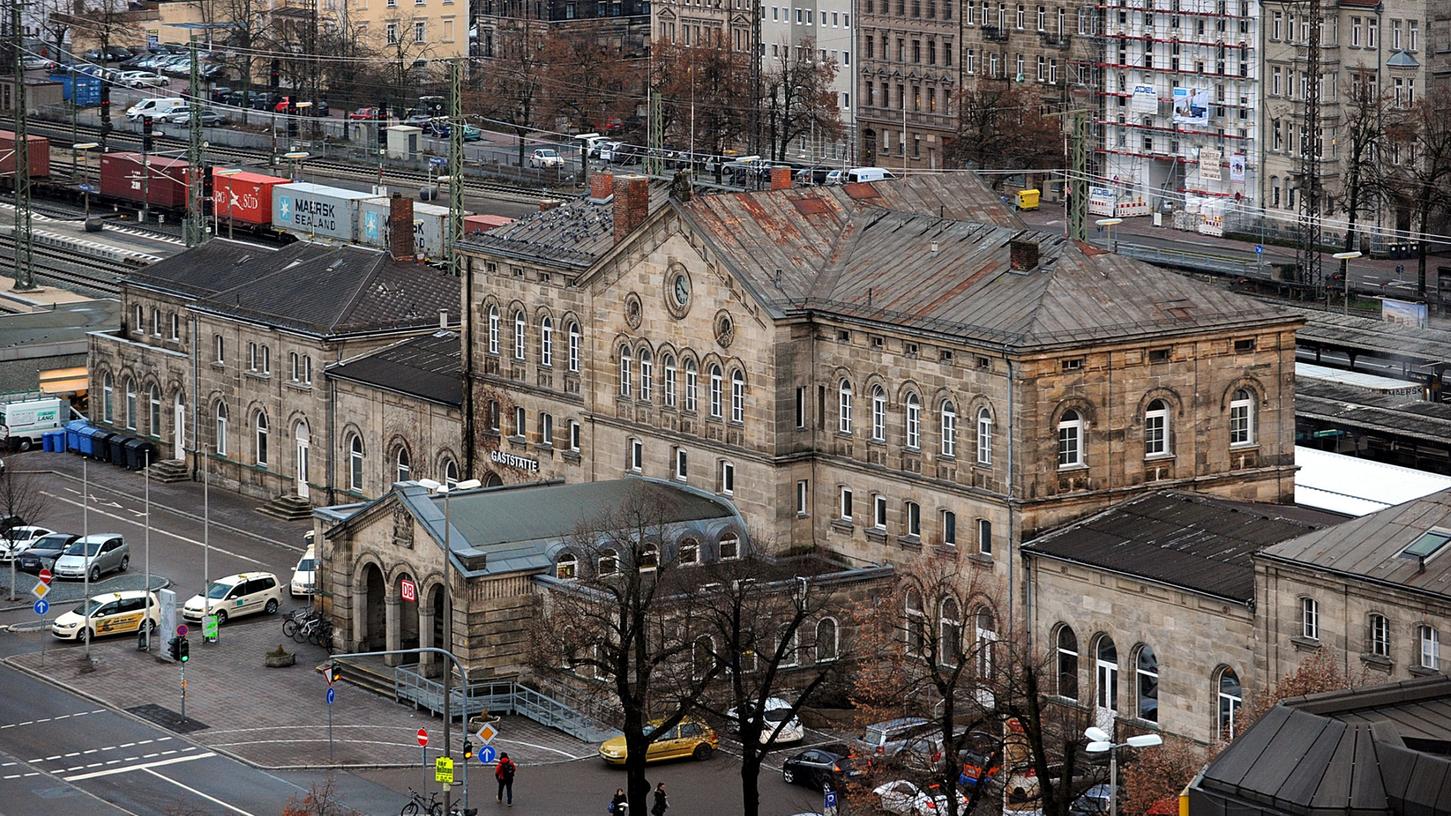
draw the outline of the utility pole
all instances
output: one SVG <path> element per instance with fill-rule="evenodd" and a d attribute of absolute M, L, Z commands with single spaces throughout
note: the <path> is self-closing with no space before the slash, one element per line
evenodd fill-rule
<path fill-rule="evenodd" d="M 1321 123 L 1320 94 L 1321 82 L 1321 0 L 1308 0 L 1307 39 L 1303 85 L 1304 99 L 1299 164 L 1300 187 L 1299 230 L 1296 256 L 1297 282 L 1312 289 L 1325 286 L 1320 253 L 1321 227 L 1320 129 Z"/>
<path fill-rule="evenodd" d="M 1088 165 L 1087 161 L 1090 126 L 1088 111 L 1083 108 L 1074 113 L 1072 124 L 1070 177 L 1069 182 L 1069 197 L 1067 217 L 1069 239 L 1077 241 L 1087 241 L 1086 229 L 1088 202 Z"/>
<path fill-rule="evenodd" d="M 187 247 L 193 247 L 205 242 L 205 221 L 203 195 L 202 118 L 202 97 L 199 92 L 200 82 L 196 35 L 192 32 L 189 43 L 190 65 L 189 141 L 188 146 L 188 204 L 184 232 Z"/>
<path fill-rule="evenodd" d="M 465 126 L 461 101 L 462 61 L 454 58 L 449 65 L 450 96 L 449 101 L 449 192 L 448 205 L 449 209 L 446 239 L 446 255 L 448 271 L 455 276 L 461 275 L 461 260 L 457 247 L 463 233 L 463 131 Z"/>
<path fill-rule="evenodd" d="M 27 106 L 24 78 L 24 51 L 22 7 L 29 4 L 16 0 L 11 0 L 10 26 L 13 43 L 14 91 L 13 95 L 14 113 L 15 220 L 14 225 L 15 257 L 15 291 L 34 290 L 31 219 L 31 194 L 28 146 Z"/>

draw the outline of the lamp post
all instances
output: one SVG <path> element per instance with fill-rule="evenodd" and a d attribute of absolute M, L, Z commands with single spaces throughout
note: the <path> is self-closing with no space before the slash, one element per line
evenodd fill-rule
<path fill-rule="evenodd" d="M 298 181 L 297 170 L 297 163 L 309 157 L 310 153 L 303 151 L 293 151 L 283 154 L 282 158 L 288 159 L 290 168 L 290 175 L 294 182 Z"/>
<path fill-rule="evenodd" d="M 1343 309 L 1343 313 L 1348 315 L 1348 306 L 1350 294 L 1350 286 L 1348 274 L 1348 261 L 1362 257 L 1361 251 L 1346 251 L 1332 254 L 1332 258 L 1340 261 L 1340 272 L 1342 277 L 1344 290 Z"/>
<path fill-rule="evenodd" d="M 87 156 L 85 171 L 82 175 L 81 187 L 83 192 L 85 217 L 88 222 L 91 214 L 89 205 L 90 199 L 89 172 L 90 163 L 89 152 L 99 147 L 97 142 L 86 142 L 71 145 L 73 149 L 72 166 L 78 163 L 79 152 L 85 152 Z"/>
<path fill-rule="evenodd" d="M 1124 743 L 1114 743 L 1109 732 L 1095 726 L 1085 730 L 1084 734 L 1090 741 L 1086 747 L 1087 752 L 1092 753 L 1108 752 L 1110 756 L 1110 793 L 1109 816 L 1117 816 L 1117 799 L 1118 795 L 1117 774 L 1117 750 L 1121 748 L 1147 748 L 1159 746 L 1163 741 L 1159 734 L 1146 734 L 1129 737 Z"/>
<path fill-rule="evenodd" d="M 1123 218 L 1112 217 L 1095 220 L 1095 224 L 1101 228 L 1106 228 L 1111 252 L 1117 253 L 1116 241 L 1114 243 L 1112 228 L 1122 223 Z"/>

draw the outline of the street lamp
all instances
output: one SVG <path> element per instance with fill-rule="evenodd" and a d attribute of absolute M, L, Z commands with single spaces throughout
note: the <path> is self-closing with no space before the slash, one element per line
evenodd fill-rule
<path fill-rule="evenodd" d="M 1162 737 L 1158 734 L 1146 734 L 1129 737 L 1124 743 L 1114 743 L 1110 734 L 1101 728 L 1094 726 L 1086 729 L 1084 734 L 1090 741 L 1086 747 L 1087 752 L 1096 754 L 1106 752 L 1110 753 L 1110 805 L 1109 816 L 1117 816 L 1117 750 L 1121 748 L 1148 748 L 1162 745 Z"/>
<path fill-rule="evenodd" d="M 1096 219 L 1095 223 L 1098 227 L 1107 229 L 1108 239 L 1112 253 L 1117 253 L 1116 243 L 1112 239 L 1112 228 L 1122 223 L 1122 218 L 1113 217 L 1111 218 Z"/>
<path fill-rule="evenodd" d="M 234 236 L 234 223 L 232 218 L 231 205 L 233 198 L 229 190 L 226 197 L 229 222 L 229 230 L 228 237 L 230 241 Z M 214 170 L 214 176 L 228 177 L 243 172 L 239 167 Z M 214 235 L 219 231 L 218 220 L 219 216 L 216 205 L 216 188 L 214 184 L 213 191 Z"/>
<path fill-rule="evenodd" d="M 93 142 L 86 142 L 72 145 L 73 152 L 72 161 L 73 168 L 78 162 L 78 153 L 84 151 L 88 155 L 85 167 L 86 172 L 82 174 L 81 188 L 84 196 L 85 218 L 88 223 L 90 215 L 89 198 L 91 189 L 89 183 L 89 152 L 99 147 L 99 143 Z"/>
<path fill-rule="evenodd" d="M 290 164 L 290 174 L 294 182 L 298 181 L 297 170 L 297 162 L 307 159 L 311 154 L 305 151 L 292 151 L 287 153 L 283 154 L 282 158 L 287 159 Z"/>
<path fill-rule="evenodd" d="M 1348 274 L 1347 262 L 1362 257 L 1361 251 L 1346 251 L 1332 254 L 1332 258 L 1340 261 L 1340 271 L 1343 281 L 1344 290 L 1343 313 L 1348 315 L 1348 306 L 1350 294 L 1350 286 Z"/>

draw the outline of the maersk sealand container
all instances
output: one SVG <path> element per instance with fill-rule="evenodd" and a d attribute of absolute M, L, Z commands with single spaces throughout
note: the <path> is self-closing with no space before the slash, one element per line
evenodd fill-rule
<path fill-rule="evenodd" d="M 302 182 L 277 185 L 272 190 L 272 224 L 275 229 L 305 238 L 332 239 L 345 244 L 358 241 L 359 205 L 363 200 L 374 197 L 374 193 L 349 190 Z"/>
<path fill-rule="evenodd" d="M 414 248 L 416 258 L 427 261 L 440 260 L 445 257 L 448 207 L 415 202 L 412 204 Z M 388 248 L 388 236 L 387 227 L 390 214 L 390 198 L 380 197 L 363 202 L 360 211 L 360 225 L 358 242 L 384 248 Z"/>

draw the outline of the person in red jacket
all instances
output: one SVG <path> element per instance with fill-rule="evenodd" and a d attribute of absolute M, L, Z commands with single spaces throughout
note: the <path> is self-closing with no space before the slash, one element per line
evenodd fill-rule
<path fill-rule="evenodd" d="M 498 785 L 497 801 L 504 802 L 507 794 L 507 805 L 512 807 L 512 787 L 517 767 L 514 762 L 505 751 L 500 756 L 496 766 L 495 775 Z"/>

